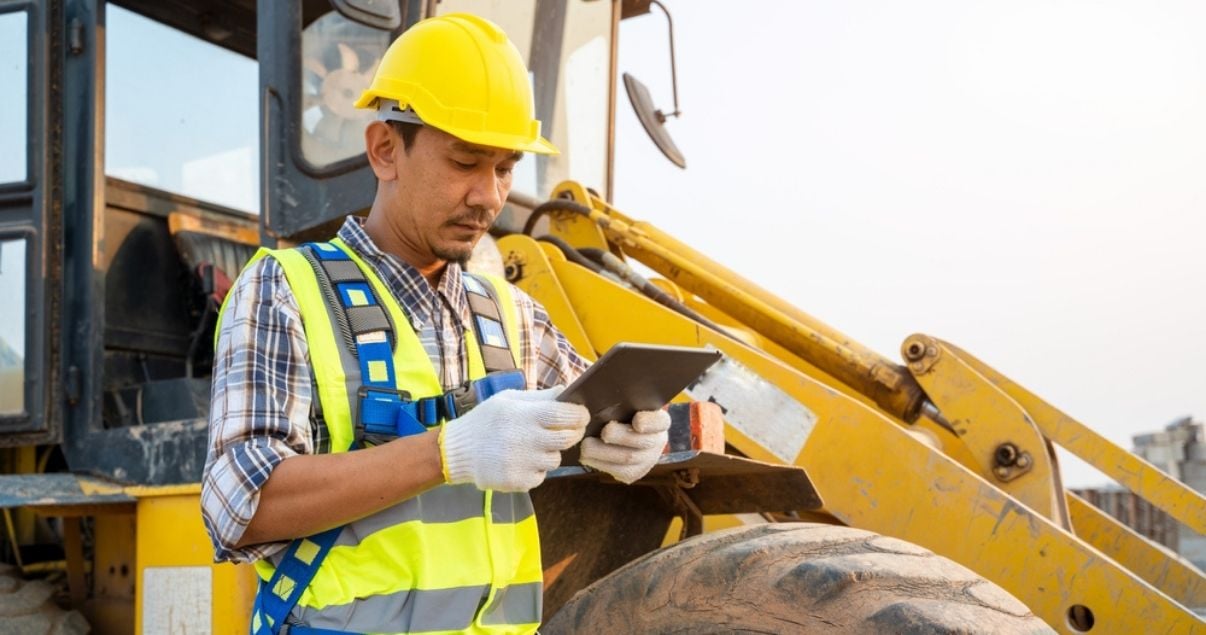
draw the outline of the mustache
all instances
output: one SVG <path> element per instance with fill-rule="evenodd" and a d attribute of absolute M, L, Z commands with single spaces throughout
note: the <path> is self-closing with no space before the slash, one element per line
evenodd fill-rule
<path fill-rule="evenodd" d="M 480 208 L 475 208 L 461 214 L 454 216 L 445 222 L 445 225 L 470 224 L 484 226 L 488 227 L 493 222 L 493 216 L 488 209 Z"/>

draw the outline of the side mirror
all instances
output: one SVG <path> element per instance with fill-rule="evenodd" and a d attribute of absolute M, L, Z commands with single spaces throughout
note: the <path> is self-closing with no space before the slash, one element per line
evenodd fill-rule
<path fill-rule="evenodd" d="M 685 159 L 664 126 L 667 116 L 655 107 L 647 87 L 633 76 L 624 72 L 623 77 L 624 84 L 631 103 L 640 122 L 651 139 L 655 144 L 670 161 L 682 169 L 686 167 Z"/>
<path fill-rule="evenodd" d="M 666 16 L 669 30 L 670 58 L 674 108 L 673 112 L 665 113 L 656 108 L 646 86 L 630 74 L 624 72 L 623 79 L 627 93 L 640 122 L 655 144 L 671 162 L 681 168 L 686 169 L 685 159 L 664 127 L 666 120 L 670 117 L 679 117 L 681 113 L 678 103 L 676 69 L 672 18 L 663 4 L 657 0 L 649 0 L 648 4 L 658 6 Z"/>
<path fill-rule="evenodd" d="M 391 32 L 397 29 L 402 23 L 402 12 L 398 0 L 331 0 L 331 3 L 338 12 L 348 19 L 370 27 Z"/>

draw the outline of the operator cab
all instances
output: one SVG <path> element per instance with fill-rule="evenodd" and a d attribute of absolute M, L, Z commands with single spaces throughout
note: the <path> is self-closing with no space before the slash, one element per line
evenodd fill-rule
<path fill-rule="evenodd" d="M 376 187 L 363 151 L 363 129 L 374 113 L 352 107 L 393 37 L 426 15 L 469 10 L 497 22 L 515 41 L 533 74 L 536 114 L 561 155 L 527 157 L 516 170 L 514 192 L 541 199 L 570 175 L 600 192 L 608 191 L 616 26 L 631 2 L 568 0 L 551 9 L 536 0 L 496 3 L 479 0 L 403 1 L 393 4 L 351 0 L 257 3 L 247 0 L 166 3 L 143 0 L 13 3 L 0 1 L 0 56 L 17 64 L 0 66 L 0 94 L 5 94 L 6 114 L 0 118 L 0 144 L 23 151 L 0 156 L 0 292 L 9 300 L 0 304 L 0 446 L 61 444 L 67 468 L 129 483 L 160 484 L 197 482 L 205 455 L 213 333 L 218 311 L 232 281 L 260 245 L 281 246 L 332 235 L 345 215 L 368 209 Z M 531 211 L 508 205 L 497 224 L 516 232 Z"/>

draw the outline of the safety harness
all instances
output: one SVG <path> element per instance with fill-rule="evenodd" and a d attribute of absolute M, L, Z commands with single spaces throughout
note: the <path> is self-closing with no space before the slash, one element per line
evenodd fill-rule
<path fill-rule="evenodd" d="M 308 243 L 298 248 L 312 267 L 321 292 L 333 311 L 340 335 L 349 352 L 357 358 L 362 376 L 353 418 L 355 430 L 351 450 L 423 432 L 446 421 L 459 417 L 500 391 L 525 388 L 523 372 L 516 367 L 503 325 L 500 307 L 492 285 L 472 274 L 464 273 L 462 279 L 486 375 L 435 397 L 412 399 L 408 391 L 397 389 L 394 365 L 395 328 L 381 302 L 359 265 L 333 243 Z M 253 605 L 251 635 L 347 635 L 346 632 L 287 624 L 286 620 L 335 543 L 343 526 L 292 541 L 268 582 L 262 582 Z"/>

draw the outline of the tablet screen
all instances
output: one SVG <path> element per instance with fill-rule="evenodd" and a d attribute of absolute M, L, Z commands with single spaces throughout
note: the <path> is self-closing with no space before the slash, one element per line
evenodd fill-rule
<path fill-rule="evenodd" d="M 660 409 L 696 380 L 723 355 L 719 350 L 644 344 L 620 343 L 614 346 L 564 391 L 557 399 L 562 401 L 584 405 L 592 415 L 584 436 L 598 436 L 603 426 L 612 421 L 629 422 L 637 411 Z M 562 465 L 576 464 L 578 451 L 577 445 L 563 454 Z"/>

